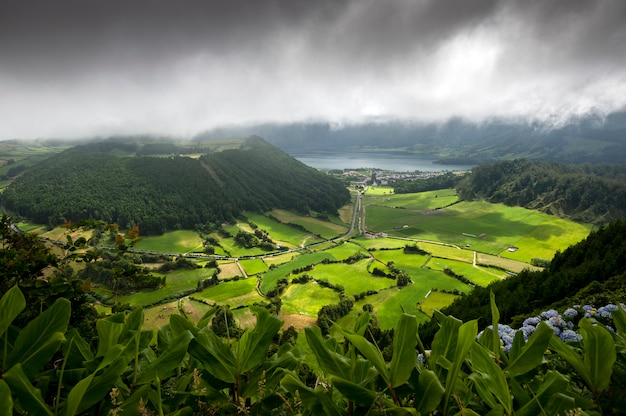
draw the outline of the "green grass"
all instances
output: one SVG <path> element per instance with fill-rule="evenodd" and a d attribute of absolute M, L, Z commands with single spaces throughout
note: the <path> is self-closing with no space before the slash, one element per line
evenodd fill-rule
<path fill-rule="evenodd" d="M 360 246 L 354 243 L 350 242 L 343 242 L 339 244 L 324 251 L 331 254 L 335 259 L 342 261 L 357 253 L 363 253 L 369 257 L 369 253 L 364 249 Z"/>
<path fill-rule="evenodd" d="M 286 224 L 281 223 L 261 214 L 248 212 L 246 216 L 249 220 L 257 224 L 259 228 L 267 231 L 270 237 L 274 242 L 290 248 L 299 247 L 307 242 L 314 241 L 316 240 L 311 234 Z"/>
<path fill-rule="evenodd" d="M 379 250 L 383 248 L 393 249 L 394 248 L 402 248 L 408 244 L 412 244 L 412 242 L 408 241 L 391 238 L 369 238 L 360 237 L 350 240 L 362 246 L 366 249 L 374 249 Z"/>
<path fill-rule="evenodd" d="M 256 278 L 250 278 L 248 279 L 241 279 L 236 281 L 224 282 L 216 286 L 210 287 L 200 292 L 193 295 L 194 298 L 202 299 L 208 302 L 223 305 L 229 304 L 231 308 L 251 305 L 256 302 L 260 302 L 264 300 L 256 291 Z"/>
<path fill-rule="evenodd" d="M 318 312 L 324 305 L 335 304 L 339 302 L 339 294 L 331 289 L 323 287 L 313 282 L 303 284 L 294 284 L 289 286 L 281 296 L 282 303 L 281 314 L 302 314 L 307 316 L 316 317 Z"/>
<path fill-rule="evenodd" d="M 374 305 L 374 311 L 377 315 L 382 329 L 391 329 L 396 327 L 399 318 L 403 311 L 416 316 L 419 322 L 424 322 L 428 320 L 428 317 L 417 309 L 417 304 L 422 301 L 430 289 L 423 288 L 417 285 L 410 285 L 400 289 L 395 288 L 387 290 L 364 301 Z"/>
<path fill-rule="evenodd" d="M 508 207 L 501 204 L 492 204 L 480 201 L 464 201 L 433 214 L 428 214 L 408 209 L 401 209 L 378 205 L 367 205 L 367 228 L 374 232 L 383 232 L 395 236 L 444 242 L 490 254 L 499 254 L 505 257 L 529 262 L 532 257 L 551 258 L 557 250 L 562 250 L 586 237 L 591 229 L 591 225 L 583 225 L 535 211 L 517 207 Z M 510 246 L 517 246 L 519 250 L 511 254 L 506 250 Z"/>
<path fill-rule="evenodd" d="M 458 275 L 462 275 L 473 283 L 473 284 L 485 287 L 491 283 L 507 277 L 507 273 L 492 268 L 482 267 L 475 267 L 471 264 L 466 263 L 453 260 L 432 257 L 428 262 L 426 266 L 432 269 L 441 271 L 448 268 Z"/>
<path fill-rule="evenodd" d="M 452 294 L 441 292 L 437 292 L 433 291 L 419 304 L 418 309 L 431 318 L 435 309 L 440 310 L 445 307 L 452 303 L 458 296 Z"/>
<path fill-rule="evenodd" d="M 242 259 L 238 261 L 249 276 L 255 275 L 267 271 L 268 267 L 262 259 Z"/>
<path fill-rule="evenodd" d="M 407 194 L 383 194 L 377 193 L 370 195 L 369 190 L 363 200 L 364 205 L 377 205 L 395 208 L 400 208 L 415 211 L 428 211 L 446 207 L 459 201 L 455 191 L 456 190 L 448 189 L 432 191 L 419 193 Z"/>
<path fill-rule="evenodd" d="M 348 231 L 348 227 L 308 216 L 301 216 L 285 210 L 275 209 L 270 213 L 284 223 L 291 223 L 303 226 L 305 229 L 326 239 L 334 238 L 344 234 Z"/>
<path fill-rule="evenodd" d="M 308 253 L 299 255 L 289 262 L 267 271 L 263 274 L 262 279 L 261 290 L 266 293 L 276 287 L 276 283 L 279 279 L 284 278 L 295 269 L 304 267 L 308 265 L 320 263 L 324 259 L 334 260 L 334 257 L 330 253 L 324 252 L 316 252 L 312 253 Z"/>
<path fill-rule="evenodd" d="M 203 250 L 202 240 L 199 236 L 197 232 L 190 230 L 178 230 L 176 231 L 169 232 L 159 236 L 153 236 L 141 237 L 141 239 L 135 246 L 136 249 L 175 254 L 182 254 L 192 252 L 202 252 Z"/>
<path fill-rule="evenodd" d="M 118 297 L 118 301 L 122 303 L 128 302 L 133 306 L 152 304 L 161 300 L 169 296 L 175 296 L 197 287 L 198 281 L 211 277 L 215 269 L 209 268 L 202 268 L 191 270 L 177 270 L 166 273 L 168 274 L 154 273 L 159 276 L 166 276 L 166 286 L 160 289 L 139 291 L 135 293 Z"/>
<path fill-rule="evenodd" d="M 377 291 L 395 285 L 395 280 L 374 276 L 367 272 L 368 259 L 363 259 L 356 263 L 351 265 L 343 263 L 327 264 L 318 264 L 315 269 L 307 273 L 317 280 L 324 280 L 335 285 L 339 285 L 344 287 L 346 295 L 355 295 L 372 290 Z"/>

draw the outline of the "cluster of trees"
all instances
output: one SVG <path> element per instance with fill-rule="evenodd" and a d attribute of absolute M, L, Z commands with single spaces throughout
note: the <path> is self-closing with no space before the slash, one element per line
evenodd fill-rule
<path fill-rule="evenodd" d="M 514 322 L 538 311 L 569 304 L 623 302 L 626 289 L 626 221 L 615 221 L 593 232 L 584 240 L 555 255 L 547 268 L 541 271 L 525 270 L 504 280 L 495 282 L 486 287 L 475 287 L 473 291 L 456 299 L 452 304 L 441 311 L 463 320 L 477 319 L 482 328 L 490 323 L 489 293 L 493 292 L 497 296 L 501 319 L 505 322 Z M 436 330 L 436 324 L 431 321 L 420 328 L 424 341 L 429 342 Z"/>
<path fill-rule="evenodd" d="M 479 165 L 457 185 L 456 189 L 460 197 L 467 200 L 478 199 L 541 210 L 555 215 L 586 223 L 603 224 L 626 216 L 626 165 L 590 164 L 578 165 L 531 161 L 520 159 L 490 164 Z"/>
<path fill-rule="evenodd" d="M 395 181 L 393 185 L 394 189 L 394 193 L 399 194 L 413 193 L 431 191 L 442 189 L 446 189 L 455 188 L 463 177 L 464 176 L 450 172 L 446 172 L 445 174 L 435 176 L 430 178 L 409 180 L 405 179 L 399 179 Z"/>
<path fill-rule="evenodd" d="M 234 238 L 236 244 L 242 247 L 248 248 L 259 247 L 267 251 L 271 251 L 276 249 L 276 246 L 269 236 L 267 231 L 258 228 L 254 230 L 254 233 L 249 233 L 241 229 Z"/>
<path fill-rule="evenodd" d="M 144 235 L 157 234 L 180 228 L 193 229 L 199 224 L 229 222 L 246 210 L 262 212 L 275 208 L 292 209 L 307 213 L 311 210 L 332 214 L 350 200 L 349 192 L 341 182 L 301 163 L 259 138 L 252 138 L 242 142 L 241 148 L 205 155 L 197 159 L 186 157 L 171 157 L 167 158 L 118 156 L 112 151 L 129 146 L 123 143 L 110 142 L 78 146 L 43 161 L 14 181 L 2 194 L 2 201 L 7 209 L 34 222 L 56 226 L 68 219 L 76 222 L 82 219 L 92 219 L 119 224 L 123 227 L 140 226 Z"/>

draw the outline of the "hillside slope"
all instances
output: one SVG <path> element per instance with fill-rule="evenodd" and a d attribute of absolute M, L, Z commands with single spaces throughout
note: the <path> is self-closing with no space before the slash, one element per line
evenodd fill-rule
<path fill-rule="evenodd" d="M 89 144 L 72 148 L 42 162 L 12 183 L 2 195 L 2 202 L 10 211 L 39 223 L 57 225 L 66 220 L 96 219 L 119 224 L 124 227 L 138 224 L 143 234 L 156 234 L 179 228 L 193 228 L 196 224 L 227 221 L 247 210 L 262 212 L 274 208 L 293 209 L 305 212 L 311 210 L 332 214 L 349 200 L 349 193 L 339 181 L 301 163 L 256 136 L 241 141 L 239 148 L 203 155 L 197 158 L 179 156 L 161 157 L 135 156 L 142 146 L 111 142 Z"/>
<path fill-rule="evenodd" d="M 505 280 L 493 283 L 486 288 L 476 287 L 470 294 L 460 297 L 441 311 L 464 321 L 479 319 L 479 325 L 484 327 L 491 322 L 490 291 L 494 292 L 500 313 L 501 322 L 509 323 L 517 316 L 529 315 L 535 311 L 549 308 L 567 298 L 573 298 L 580 302 L 592 302 L 587 295 L 603 296 L 595 300 L 599 302 L 626 302 L 626 231 L 626 221 L 616 221 L 592 233 L 584 240 L 555 255 L 547 269 L 533 272 L 526 270 Z M 429 342 L 438 325 L 432 321 L 422 326 L 419 333 Z M 591 291 L 589 288 L 591 284 L 601 288 Z M 610 285 L 602 289 L 610 281 Z"/>
<path fill-rule="evenodd" d="M 513 160 L 490 164 L 476 166 L 455 188 L 463 199 L 484 199 L 491 202 L 534 209 L 576 221 L 601 225 L 619 219 L 626 218 L 626 165 L 592 164 L 579 165 L 543 162 L 534 162 L 527 160 Z"/>

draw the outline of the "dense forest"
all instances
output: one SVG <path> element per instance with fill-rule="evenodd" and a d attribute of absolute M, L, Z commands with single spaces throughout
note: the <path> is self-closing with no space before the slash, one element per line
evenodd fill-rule
<path fill-rule="evenodd" d="M 626 221 L 616 221 L 593 232 L 584 240 L 555 255 L 548 268 L 541 271 L 525 271 L 485 287 L 476 287 L 471 293 L 458 298 L 441 312 L 465 321 L 479 318 L 479 326 L 484 327 L 490 323 L 491 316 L 490 303 L 490 291 L 496 295 L 500 312 L 500 317 L 503 322 L 515 322 L 541 310 L 588 303 L 597 305 L 609 302 L 623 302 L 626 296 Z M 421 327 L 420 332 L 426 343 L 431 338 L 438 325 L 432 321 Z"/>
<path fill-rule="evenodd" d="M 137 152 L 152 153 L 155 146 L 140 149 L 137 143 L 124 143 L 109 141 L 76 146 L 44 161 L 15 180 L 2 194 L 2 202 L 6 208 L 18 215 L 39 223 L 57 225 L 67 220 L 95 219 L 118 224 L 126 228 L 138 225 L 143 234 L 159 234 L 169 230 L 184 228 L 191 229 L 201 224 L 229 221 L 247 210 L 262 212 L 274 208 L 294 209 L 303 212 L 313 211 L 332 214 L 349 201 L 349 193 L 341 182 L 301 163 L 256 136 L 242 141 L 240 147 L 207 154 L 197 158 L 174 155 L 166 157 L 137 156 Z"/>

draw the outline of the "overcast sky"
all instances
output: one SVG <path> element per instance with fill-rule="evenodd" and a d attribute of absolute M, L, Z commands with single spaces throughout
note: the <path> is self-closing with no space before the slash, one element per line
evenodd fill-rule
<path fill-rule="evenodd" d="M 626 107 L 626 0 L 253 0 L 196 1 L 184 0 L 53 0 L 0 0 L 0 139 L 48 137 L 84 137 L 128 133 L 163 133 L 186 136 L 220 125 L 274 121 L 279 122 L 319 120 L 339 125 L 367 120 L 399 119 L 429 121 L 456 116 L 478 121 L 491 117 L 529 118 L 557 122 L 589 112 L 603 114 Z"/>

